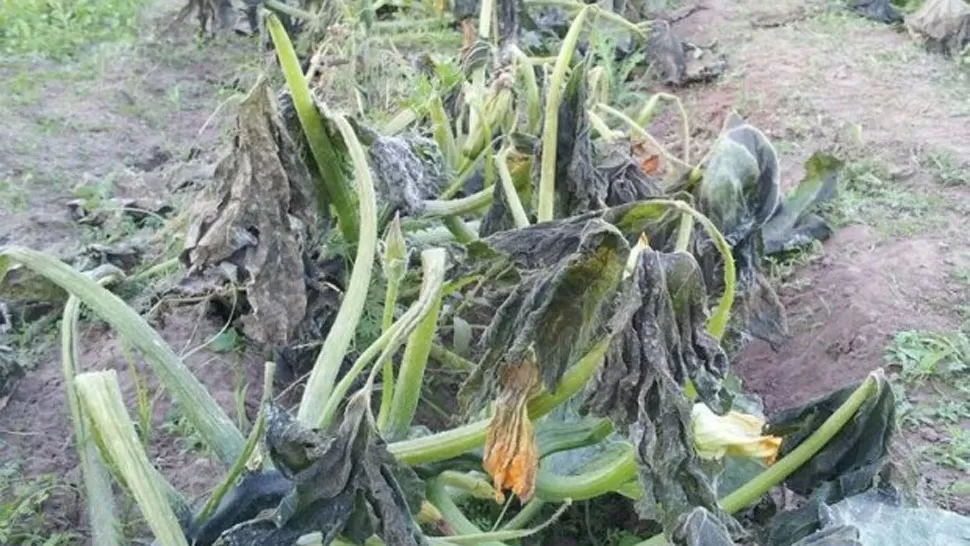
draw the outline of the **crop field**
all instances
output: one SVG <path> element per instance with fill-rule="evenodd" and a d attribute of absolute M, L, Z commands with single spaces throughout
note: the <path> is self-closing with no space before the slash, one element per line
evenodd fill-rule
<path fill-rule="evenodd" d="M 963 0 L 634 0 L 588 3 L 583 0 L 1 0 L 0 5 L 0 545 L 291 546 L 295 545 L 438 546 L 846 546 L 970 545 L 970 4 Z"/>

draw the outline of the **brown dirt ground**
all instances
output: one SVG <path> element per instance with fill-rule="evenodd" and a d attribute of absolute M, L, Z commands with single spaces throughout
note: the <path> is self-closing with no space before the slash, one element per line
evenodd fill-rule
<path fill-rule="evenodd" d="M 967 299 L 965 289 L 952 281 L 970 247 L 970 239 L 963 228 L 970 196 L 964 188 L 943 186 L 924 160 L 928 153 L 947 154 L 964 174 L 970 163 L 970 73 L 944 58 L 927 54 L 904 33 L 845 12 L 839 4 L 785 0 L 768 5 L 751 0 L 707 0 L 706 8 L 675 26 L 686 37 L 699 44 L 715 43 L 728 55 L 729 73 L 712 87 L 693 89 L 682 95 L 696 127 L 718 132 L 728 110 L 735 109 L 766 133 L 777 146 L 785 185 L 795 184 L 804 175 L 803 163 L 815 150 L 832 151 L 852 162 L 880 162 L 908 200 L 931 198 L 943 205 L 932 209 L 913 226 L 903 226 L 903 214 L 890 212 L 881 220 L 860 215 L 826 242 L 820 254 L 781 286 L 780 294 L 788 314 L 793 337 L 776 351 L 762 341 L 749 344 L 735 361 L 746 387 L 764 396 L 767 412 L 797 405 L 865 377 L 871 370 L 886 366 L 885 354 L 894 334 L 906 330 L 948 331 L 961 327 L 958 305 Z M 968 479 L 967 474 L 920 457 L 927 436 L 940 443 L 947 436 L 906 430 L 899 460 L 919 477 L 919 490 L 956 510 L 970 512 L 970 498 L 941 493 Z M 696 137 L 704 141 L 712 135 L 701 131 Z M 958 426 L 970 430 L 965 419 Z"/>
<path fill-rule="evenodd" d="M 878 159 L 894 173 L 893 182 L 914 195 L 936 194 L 947 204 L 904 235 L 887 235 L 885 222 L 859 217 L 825 244 L 823 252 L 783 283 L 779 293 L 787 307 L 794 336 L 776 352 L 760 342 L 751 343 L 736 360 L 747 387 L 764 396 L 769 412 L 796 404 L 861 378 L 885 363 L 884 353 L 894 333 L 910 329 L 952 330 L 962 326 L 955 302 L 968 294 L 950 281 L 954 271 L 970 262 L 970 238 L 961 227 L 970 201 L 966 188 L 941 186 L 920 160 L 928 152 L 948 152 L 964 167 L 970 162 L 970 97 L 965 93 L 970 77 L 949 61 L 923 53 L 906 35 L 821 4 L 782 0 L 769 7 L 753 0 L 708 0 L 704 10 L 675 25 L 684 36 L 702 44 L 716 40 L 731 64 L 727 75 L 714 85 L 682 91 L 698 142 L 711 141 L 729 109 L 735 108 L 777 142 L 786 184 L 801 178 L 803 162 L 816 150 L 831 150 L 855 161 Z M 144 37 L 138 45 L 77 66 L 0 63 L 0 81 L 10 81 L 23 71 L 50 70 L 50 76 L 29 97 L 0 101 L 0 178 L 29 181 L 17 207 L 0 200 L 0 239 L 50 250 L 70 248 L 83 236 L 63 206 L 76 182 L 114 177 L 122 193 L 168 195 L 164 174 L 194 148 L 211 150 L 218 127 L 197 140 L 199 130 L 255 57 L 252 42 L 229 39 L 200 50 L 189 27 L 164 40 Z M 24 460 L 26 474 L 55 473 L 76 484 L 77 477 L 56 351 L 48 351 L 0 410 L 0 463 Z M 182 440 L 162 433 L 153 445 L 159 466 L 178 488 L 198 495 L 212 485 L 213 467 L 184 452 Z M 200 351 L 188 363 L 224 407 L 234 416 L 234 392 L 239 370 L 258 370 L 260 359 Z M 84 369 L 117 368 L 129 400 L 133 390 L 126 359 L 111 333 L 98 324 L 84 329 Z M 200 343 L 221 326 L 192 312 L 154 323 L 176 348 Z M 915 461 L 930 493 L 968 476 L 923 460 Z M 83 522 L 76 492 L 50 508 L 67 528 Z M 970 498 L 949 498 L 949 506 L 967 512 Z M 160 399 L 157 423 L 164 419 L 166 401 Z M 155 31 L 168 19 L 160 18 L 150 27 Z M 915 444 L 928 441 L 908 433 Z"/>

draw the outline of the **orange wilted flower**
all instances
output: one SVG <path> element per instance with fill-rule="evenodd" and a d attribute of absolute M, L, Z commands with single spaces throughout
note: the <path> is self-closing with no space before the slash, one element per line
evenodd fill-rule
<path fill-rule="evenodd" d="M 495 413 L 488 427 L 484 451 L 484 469 L 492 477 L 496 493 L 496 501 L 501 504 L 505 499 L 504 490 L 509 489 L 524 502 L 529 500 L 534 493 L 539 459 L 533 426 L 528 415 L 527 402 L 531 394 L 539 383 L 539 370 L 532 352 L 522 363 L 503 365 L 500 378 L 501 390 L 495 402 Z"/>

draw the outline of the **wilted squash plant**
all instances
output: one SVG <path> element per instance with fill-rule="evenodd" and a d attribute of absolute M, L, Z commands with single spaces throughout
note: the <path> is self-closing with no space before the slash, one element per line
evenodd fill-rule
<path fill-rule="evenodd" d="M 220 169 L 240 203 L 258 186 L 279 198 L 208 219 L 186 249 L 190 270 L 243 256 L 243 267 L 281 284 L 303 281 L 301 249 L 282 233 L 258 232 L 263 239 L 220 255 L 213 243 L 230 239 L 241 218 L 253 225 L 293 225 L 293 204 L 315 193 L 314 213 L 332 218 L 353 263 L 336 319 L 320 350 L 295 415 L 271 401 L 273 363 L 268 363 L 260 416 L 245 437 L 149 324 L 103 286 L 120 276 L 112 269 L 83 274 L 44 254 L 14 246 L 0 250 L 0 272 L 14 262 L 35 269 L 72 294 L 63 315 L 63 363 L 95 545 L 120 544 L 105 460 L 133 495 L 159 545 L 425 544 L 506 544 L 534 533 L 545 525 L 533 521 L 544 503 L 568 503 L 618 492 L 635 502 L 641 516 L 662 526 L 663 533 L 644 542 L 716 545 L 763 539 L 733 518 L 778 484 L 828 503 L 870 487 L 885 459 L 893 424 L 893 395 L 878 371 L 862 383 L 769 422 L 738 408 L 721 340 L 733 330 L 771 339 L 784 333 L 783 311 L 759 270 L 765 247 L 783 251 L 818 236 L 821 220 L 805 213 L 812 202 L 831 194 L 840 163 L 830 156 L 813 156 L 805 182 L 781 203 L 777 159 L 762 132 L 734 117 L 707 156 L 691 164 L 688 127 L 681 158 L 673 156 L 640 125 L 666 96 L 656 96 L 633 118 L 603 103 L 602 75 L 591 58 L 579 59 L 575 49 L 584 29 L 603 14 L 597 6 L 580 7 L 547 79 L 506 34 L 498 36 L 498 71 L 489 81 L 481 61 L 467 64 L 466 80 L 440 88 L 381 132 L 333 111 L 312 94 L 286 33 L 274 15 L 266 19 L 288 86 L 281 102 L 261 80 L 241 104 L 232 153 Z M 226 477 L 203 506 L 191 508 L 152 466 L 132 427 L 113 371 L 76 374 L 74 332 L 81 302 L 90 307 L 143 353 L 167 389 L 227 469 Z M 466 424 L 433 433 L 414 425 L 431 353 L 471 369 L 459 395 Z M 522 507 L 504 527 L 481 531 L 460 511 L 454 497 L 468 494 L 501 503 L 514 494 Z M 381 335 L 362 351 L 349 352 L 374 276 L 383 273 L 386 289 Z M 485 326 L 473 364 L 443 346 L 445 321 Z M 760 461 L 744 484 L 726 492 L 717 481 L 725 459 Z M 646 170 L 632 152 L 634 143 L 599 114 L 616 119 L 665 166 Z M 300 306 L 252 288 L 246 295 L 255 309 Z M 787 545 L 815 533 L 821 523 L 809 521 Z M 410 255 L 420 255 L 420 287 L 413 286 Z M 491 17 L 484 17 L 480 38 L 491 50 Z M 273 323 L 259 331 L 291 330 L 295 325 Z M 348 354 L 355 359 L 345 374 L 340 369 Z M 271 214 L 291 221 L 273 224 Z"/>

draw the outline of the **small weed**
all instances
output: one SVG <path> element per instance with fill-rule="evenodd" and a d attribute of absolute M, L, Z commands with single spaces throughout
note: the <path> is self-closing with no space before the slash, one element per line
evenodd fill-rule
<path fill-rule="evenodd" d="M 935 444 L 928 449 L 928 454 L 932 457 L 937 460 L 939 464 L 965 472 L 970 473 L 970 431 L 958 426 L 951 426 L 947 432 L 948 438 L 946 441 Z"/>
<path fill-rule="evenodd" d="M 95 43 L 113 41 L 134 35 L 139 12 L 144 0 L 4 0 L 0 5 L 0 52 L 7 54 L 35 53 L 54 58 L 72 58 L 78 56 L 84 47 Z"/>
<path fill-rule="evenodd" d="M 886 166 L 877 162 L 867 161 L 850 164 L 846 169 L 845 184 L 841 187 L 838 199 L 829 205 L 828 215 L 836 225 L 842 226 L 858 223 L 870 225 L 889 237 L 909 236 L 920 233 L 943 222 L 942 216 L 931 213 L 947 208 L 943 198 L 930 192 L 915 192 L 896 181 Z"/>
<path fill-rule="evenodd" d="M 60 485 L 51 474 L 29 478 L 23 477 L 20 468 L 12 462 L 0 467 L 0 523 L 0 544 L 15 544 L 23 546 L 57 546 L 76 543 L 78 536 L 63 532 L 50 533 L 50 524 L 45 517 L 44 505 Z"/>
<path fill-rule="evenodd" d="M 942 377 L 948 374 L 966 370 L 970 361 L 970 342 L 964 334 L 959 332 L 941 333 L 904 331 L 896 335 L 893 343 L 888 350 L 887 358 L 892 365 L 898 366 L 901 378 L 905 381 L 919 382 L 932 377 Z"/>
<path fill-rule="evenodd" d="M 5 209 L 11 212 L 27 210 L 29 192 L 28 188 L 34 176 L 29 172 L 24 172 L 18 179 L 10 178 L 0 178 L 0 208 Z"/>
<path fill-rule="evenodd" d="M 921 166 L 932 171 L 937 182 L 943 185 L 948 186 L 965 185 L 970 184 L 970 171 L 952 154 L 948 152 L 931 152 L 921 159 Z"/>
<path fill-rule="evenodd" d="M 165 433 L 178 438 L 182 445 L 183 451 L 204 453 L 208 451 L 206 443 L 199 432 L 191 423 L 188 419 L 173 409 L 173 414 L 163 423 L 161 428 Z"/>

